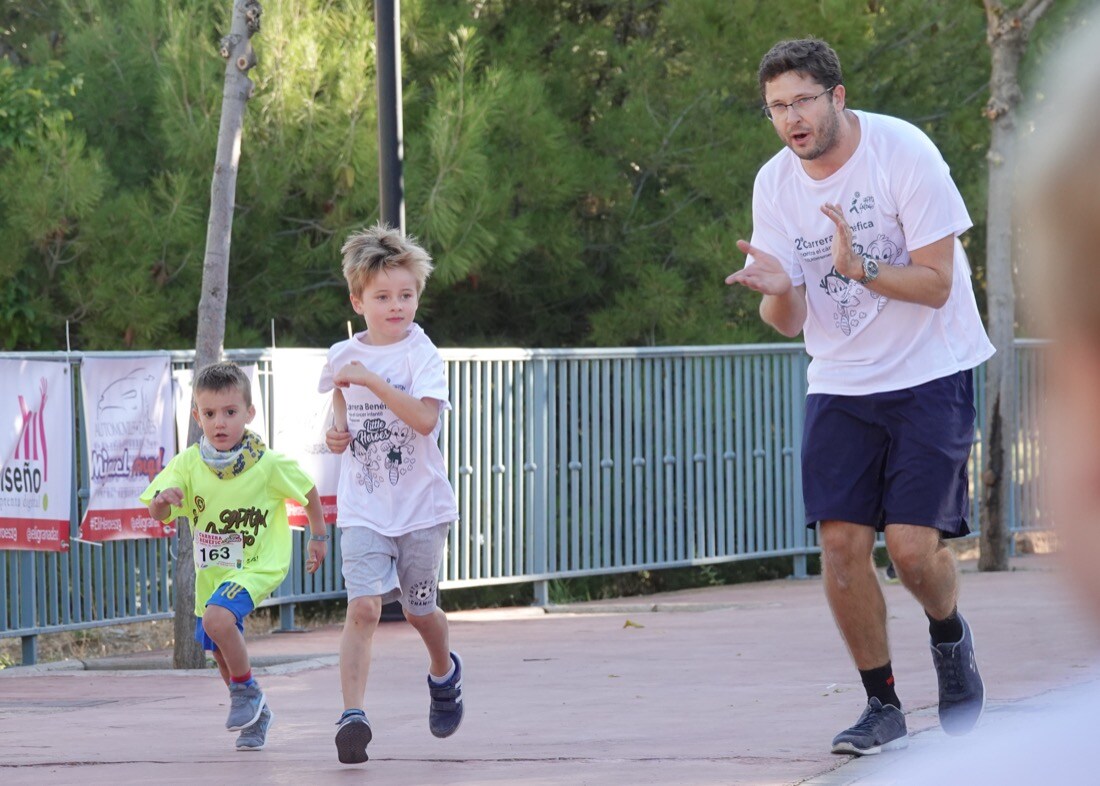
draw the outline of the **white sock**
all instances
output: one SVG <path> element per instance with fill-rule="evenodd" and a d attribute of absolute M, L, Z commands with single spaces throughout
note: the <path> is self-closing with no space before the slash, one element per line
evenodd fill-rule
<path fill-rule="evenodd" d="M 440 685 L 445 684 L 454 674 L 456 669 L 456 665 L 453 659 L 451 661 L 451 667 L 447 674 L 440 677 L 433 675 L 429 671 L 429 677 L 434 684 Z"/>

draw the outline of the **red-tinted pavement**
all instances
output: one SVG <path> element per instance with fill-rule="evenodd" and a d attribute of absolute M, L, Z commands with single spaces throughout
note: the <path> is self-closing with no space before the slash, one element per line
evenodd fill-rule
<path fill-rule="evenodd" d="M 415 632 L 406 623 L 384 623 L 377 635 L 366 707 L 375 732 L 367 765 L 339 765 L 332 740 L 341 705 L 336 661 L 339 627 L 254 638 L 249 645 L 258 667 L 256 671 L 276 716 L 265 751 L 245 753 L 233 749 L 234 735 L 223 730 L 227 692 L 214 672 L 14 668 L 0 672 L 0 784 L 210 783 L 377 784 L 819 784 L 878 783 L 907 753 L 856 760 L 829 754 L 831 736 L 855 720 L 865 701 L 859 679 L 834 628 L 819 579 L 738 585 L 571 606 L 569 610 L 512 609 L 452 614 L 452 643 L 465 659 L 465 722 L 455 737 L 437 741 L 427 730 L 426 656 Z M 975 631 L 991 717 L 1026 711 L 1051 691 L 1091 680 L 1097 639 L 1080 617 L 1052 557 L 1019 557 L 1010 573 L 980 574 L 964 562 L 961 605 Z M 936 727 L 936 688 L 922 611 L 899 585 L 886 585 L 894 668 L 913 740 L 927 747 L 943 736 Z"/>

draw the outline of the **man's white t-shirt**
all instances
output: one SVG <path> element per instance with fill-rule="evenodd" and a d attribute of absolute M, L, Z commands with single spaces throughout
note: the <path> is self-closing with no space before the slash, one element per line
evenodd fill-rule
<path fill-rule="evenodd" d="M 786 147 L 763 166 L 754 183 L 752 244 L 778 258 L 796 286 L 806 286 L 807 317 L 803 330 L 807 352 L 812 358 L 808 372 L 808 393 L 860 395 L 908 388 L 979 365 L 994 353 L 977 310 L 967 258 L 958 237 L 973 225 L 945 161 L 929 138 L 915 126 L 892 117 L 855 111 L 862 133 L 855 153 L 839 170 L 821 181 L 807 175 L 799 158 Z M 840 204 L 848 218 L 856 251 L 884 265 L 911 265 L 909 251 L 955 235 L 952 291 L 946 304 L 939 309 L 888 299 L 835 272 L 830 254 L 835 225 L 820 209 L 825 202 Z"/>
<path fill-rule="evenodd" d="M 347 406 L 348 425 L 353 437 L 350 447 L 342 454 L 338 490 L 338 527 L 367 526 L 381 534 L 392 537 L 458 519 L 455 497 L 438 444 L 439 421 L 429 436 L 422 435 L 401 420 L 368 388 L 356 384 L 341 389 Z M 441 410 L 450 408 L 444 364 L 435 346 L 419 326 L 413 323 L 406 338 L 392 344 L 378 346 L 364 343 L 365 331 L 330 348 L 318 387 L 321 394 L 333 391 L 335 373 L 352 361 L 357 361 L 395 387 L 418 399 L 429 398 L 441 401 Z"/>

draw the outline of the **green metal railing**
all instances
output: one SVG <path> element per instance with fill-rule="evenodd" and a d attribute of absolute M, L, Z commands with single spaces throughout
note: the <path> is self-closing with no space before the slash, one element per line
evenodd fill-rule
<path fill-rule="evenodd" d="M 440 441 L 459 503 L 460 521 L 453 527 L 442 569 L 441 588 L 534 581 L 537 602 L 546 602 L 547 582 L 552 579 L 786 556 L 793 558 L 795 575 L 806 575 L 806 557 L 818 551 L 815 534 L 804 527 L 799 460 L 807 358 L 800 344 L 583 350 L 443 350 L 453 409 L 445 415 Z M 37 634 L 171 617 L 172 539 L 85 543 L 74 540 L 68 553 L 0 552 L 0 637 L 23 637 L 23 663 L 34 663 Z M 1042 442 L 1036 414 L 1042 391 L 1043 359 L 1040 342 L 1020 341 L 1013 498 L 1010 513 L 1012 530 L 1044 529 L 1046 525 L 1039 464 Z M 303 569 L 304 534 L 298 533 L 288 579 L 264 605 L 280 605 L 283 626 L 292 627 L 295 603 L 343 596 L 338 536 L 321 570 L 310 576 Z M 257 362 L 264 403 L 271 402 L 271 354 L 267 349 L 226 353 L 237 362 Z M 980 520 L 982 443 L 979 435 L 971 460 L 973 530 Z M 75 534 L 87 497 L 87 471 L 77 466 L 71 525 Z M 78 387 L 80 353 L 30 353 L 17 356 L 71 362 Z M 978 412 L 982 412 L 984 372 L 979 368 L 976 380 Z M 190 364 L 192 353 L 172 353 L 176 368 Z M 77 457 L 85 455 L 79 425 L 73 436 Z"/>

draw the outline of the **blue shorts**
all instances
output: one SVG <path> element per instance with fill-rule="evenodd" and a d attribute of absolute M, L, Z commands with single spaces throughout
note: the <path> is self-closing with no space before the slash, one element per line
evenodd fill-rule
<path fill-rule="evenodd" d="M 237 629 L 244 633 L 244 618 L 254 610 L 255 606 L 249 593 L 244 587 L 233 582 L 223 582 L 207 602 L 206 606 L 215 605 L 228 609 L 235 615 Z M 196 620 L 195 640 L 199 642 L 204 650 L 213 652 L 219 649 L 214 641 L 207 636 L 203 624 L 203 619 L 199 616 Z"/>
<path fill-rule="evenodd" d="M 836 520 L 876 527 L 880 532 L 888 524 L 909 524 L 937 528 L 946 538 L 968 535 L 969 491 L 968 462 L 975 435 L 973 372 L 968 370 L 902 390 L 858 396 L 815 394 L 807 396 L 802 452 L 802 475 L 807 527 L 822 521 Z"/>

